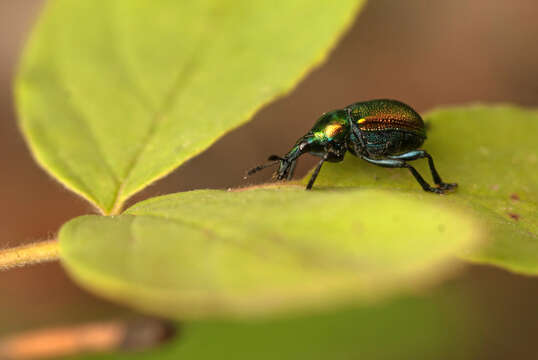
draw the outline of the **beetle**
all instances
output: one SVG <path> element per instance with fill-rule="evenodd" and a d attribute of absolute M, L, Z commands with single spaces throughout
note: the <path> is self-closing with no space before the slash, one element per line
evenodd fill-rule
<path fill-rule="evenodd" d="M 424 123 L 420 115 L 408 105 L 396 100 L 386 99 L 377 99 L 368 101 L 354 103 L 344 108 L 331 111 L 323 114 L 316 122 L 309 132 L 297 140 L 294 146 L 284 156 L 272 155 L 268 158 L 269 163 L 260 165 L 248 171 L 247 176 L 251 175 L 270 166 L 279 165 L 273 177 L 278 181 L 291 180 L 298 159 L 302 154 L 308 153 L 321 158 L 314 171 L 305 189 L 310 191 L 324 162 L 340 162 L 348 152 L 372 164 L 384 167 L 409 169 L 424 191 L 442 194 L 457 187 L 457 183 L 447 183 L 443 182 L 434 165 L 432 156 L 424 150 L 419 149 L 426 139 L 426 131 Z M 435 186 L 431 186 L 408 161 L 417 160 L 425 157 L 428 162 Z"/>

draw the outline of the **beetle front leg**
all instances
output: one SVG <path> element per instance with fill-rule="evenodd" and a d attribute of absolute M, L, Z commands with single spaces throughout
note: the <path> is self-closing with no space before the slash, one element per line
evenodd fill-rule
<path fill-rule="evenodd" d="M 395 159 L 383 159 L 379 160 L 373 159 L 363 156 L 361 158 L 368 162 L 382 167 L 397 168 L 408 168 L 419 184 L 420 184 L 424 191 L 431 192 L 439 194 L 443 194 L 445 191 L 445 189 L 434 187 L 428 184 L 418 172 L 415 168 L 405 162 L 406 161 Z"/>
<path fill-rule="evenodd" d="M 290 180 L 293 174 L 296 162 L 296 160 L 291 161 L 287 160 L 289 159 L 283 158 L 280 163 L 279 167 L 275 173 L 274 172 L 273 179 L 274 179 L 278 181 L 286 180 Z"/>
<path fill-rule="evenodd" d="M 291 162 L 289 166 L 288 171 L 286 178 L 287 181 L 290 181 L 292 179 L 295 169 L 297 162 L 297 160 L 295 160 Z"/>
<path fill-rule="evenodd" d="M 280 161 L 280 165 L 277 171 L 275 172 L 274 177 L 278 182 L 284 180 L 289 181 L 292 179 L 295 169 L 298 157 L 299 157 L 303 154 L 303 150 L 298 148 L 284 156 L 283 158 L 279 158 Z"/>
<path fill-rule="evenodd" d="M 443 182 L 434 165 L 433 159 L 430 154 L 423 150 L 414 150 L 400 155 L 393 156 L 389 156 L 390 159 L 395 159 L 399 160 L 410 161 L 419 159 L 423 158 L 427 158 L 429 166 L 434 182 L 440 189 L 445 190 L 455 189 L 459 185 L 456 183 L 447 183 Z"/>

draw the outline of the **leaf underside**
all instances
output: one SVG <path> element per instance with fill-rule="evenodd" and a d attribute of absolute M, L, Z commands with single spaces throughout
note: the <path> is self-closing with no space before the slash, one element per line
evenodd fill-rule
<path fill-rule="evenodd" d="M 193 1 L 98 0 L 86 1 L 50 0 L 25 50 L 16 82 L 16 98 L 21 128 L 38 163 L 67 187 L 85 198 L 106 214 L 120 212 L 123 203 L 132 195 L 205 149 L 225 133 L 245 122 L 260 106 L 290 90 L 307 70 L 320 63 L 339 36 L 349 25 L 364 1 L 346 0 L 334 2 L 304 0 L 292 1 L 207 0 Z"/>

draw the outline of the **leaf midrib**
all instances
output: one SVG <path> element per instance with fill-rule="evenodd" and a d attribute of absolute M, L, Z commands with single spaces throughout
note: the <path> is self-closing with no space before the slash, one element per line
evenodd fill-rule
<path fill-rule="evenodd" d="M 133 190 L 129 193 L 125 193 L 125 188 L 139 160 L 146 151 L 154 136 L 157 132 L 158 126 L 173 106 L 174 102 L 183 91 L 188 83 L 193 78 L 196 67 L 201 63 L 197 60 L 202 56 L 203 50 L 208 48 L 208 42 L 210 31 L 207 30 L 201 34 L 200 39 L 196 42 L 197 45 L 192 52 L 189 59 L 185 62 L 183 67 L 179 72 L 171 87 L 167 92 L 161 105 L 151 120 L 148 132 L 142 141 L 142 144 L 129 163 L 124 179 L 120 181 L 112 206 L 109 212 L 103 212 L 107 215 L 119 215 L 122 211 L 124 202 L 130 196 L 140 190 L 144 185 L 140 185 L 138 189 Z M 209 24 L 207 15 L 204 19 Z M 160 175 L 154 175 L 156 179 Z M 209 25 L 204 28 L 209 28 Z"/>

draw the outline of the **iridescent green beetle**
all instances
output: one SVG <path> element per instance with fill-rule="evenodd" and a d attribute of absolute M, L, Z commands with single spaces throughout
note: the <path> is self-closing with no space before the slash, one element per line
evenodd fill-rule
<path fill-rule="evenodd" d="M 435 168 L 431 155 L 423 150 L 418 150 L 426 138 L 425 124 L 419 114 L 409 106 L 399 101 L 386 99 L 380 99 L 363 102 L 357 102 L 342 109 L 329 112 L 322 115 L 307 134 L 300 138 L 289 152 L 282 157 L 275 155 L 269 156 L 270 163 L 258 166 L 248 171 L 247 175 L 251 175 L 256 172 L 267 167 L 280 164 L 274 176 L 276 180 L 291 180 L 298 157 L 307 152 L 321 158 L 308 183 L 306 190 L 311 189 L 322 166 L 325 161 L 334 162 L 342 162 L 347 151 L 373 164 L 384 167 L 399 168 L 408 168 L 425 191 L 441 194 L 448 190 L 456 188 L 457 184 L 443 182 Z M 407 161 L 415 160 L 427 157 L 430 170 L 436 186 L 432 187 L 423 178 Z"/>

